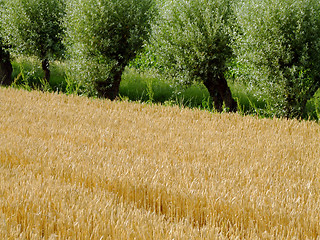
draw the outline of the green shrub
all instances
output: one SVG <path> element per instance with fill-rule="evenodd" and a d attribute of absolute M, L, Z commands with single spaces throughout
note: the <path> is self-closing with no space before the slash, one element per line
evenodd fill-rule
<path fill-rule="evenodd" d="M 143 45 L 148 36 L 150 28 L 150 22 L 154 15 L 154 0 L 69 0 L 67 8 L 67 17 L 65 22 L 67 37 L 66 41 L 71 60 L 70 69 L 70 76 L 80 82 L 85 88 L 87 93 L 113 99 L 118 95 L 121 77 L 126 65 L 134 58 Z"/>
<path fill-rule="evenodd" d="M 276 116 L 284 116 L 289 118 L 296 117 L 303 117 L 306 113 L 306 105 L 308 100 L 313 97 L 320 85 L 320 2 L 316 0 L 244 0 L 238 2 L 236 9 L 238 22 L 240 27 L 236 38 L 238 43 L 236 48 L 239 64 L 244 67 L 245 81 L 256 86 L 260 90 L 261 94 L 267 94 L 271 100 L 271 109 Z"/>
<path fill-rule="evenodd" d="M 141 72 L 147 72 L 151 70 L 157 69 L 161 68 L 160 67 L 157 60 L 156 55 L 153 51 L 151 46 L 149 45 L 151 44 L 146 44 L 145 46 L 144 44 L 143 50 L 129 63 L 129 67 L 134 68 Z"/>
<path fill-rule="evenodd" d="M 49 82 L 50 75 L 49 64 L 49 60 L 56 59 L 62 57 L 64 53 L 64 47 L 62 43 L 63 34 L 62 21 L 65 14 L 65 0 L 11 0 L 5 2 L 5 10 L 2 19 L 6 41 L 11 45 L 17 53 L 38 57 L 42 62 L 42 68 L 45 74 L 45 79 Z"/>
<path fill-rule="evenodd" d="M 232 96 L 225 77 L 225 73 L 227 69 L 227 62 L 233 55 L 230 45 L 231 41 L 231 27 L 233 24 L 234 16 L 230 0 L 168 0 L 160 4 L 158 21 L 153 27 L 153 39 L 152 43 L 159 65 L 163 67 L 165 71 L 175 78 L 179 84 L 190 84 L 194 81 L 202 82 L 207 88 L 214 102 L 215 107 L 218 111 L 222 111 L 223 101 L 229 110 L 236 110 L 237 105 Z"/>

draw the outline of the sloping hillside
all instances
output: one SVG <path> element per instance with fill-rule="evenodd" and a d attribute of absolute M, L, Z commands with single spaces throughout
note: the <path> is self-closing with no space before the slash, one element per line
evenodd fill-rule
<path fill-rule="evenodd" d="M 320 127 L 316 123 L 296 120 L 260 119 L 232 114 L 214 114 L 203 111 L 125 102 L 112 102 L 105 100 L 96 100 L 80 97 L 0 88 L 0 239 L 206 239 L 261 238 L 265 239 L 302 238 L 314 239 L 320 236 Z"/>

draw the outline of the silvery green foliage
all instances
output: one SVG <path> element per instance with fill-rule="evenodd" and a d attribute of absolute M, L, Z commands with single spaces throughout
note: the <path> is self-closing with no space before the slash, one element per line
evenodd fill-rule
<path fill-rule="evenodd" d="M 158 3 L 160 11 L 158 19 L 152 30 L 153 34 L 153 39 L 152 44 L 157 55 L 158 64 L 162 67 L 181 84 L 189 84 L 194 81 L 205 81 L 217 78 L 226 71 L 226 63 L 232 56 L 232 51 L 230 46 L 231 38 L 231 28 L 233 20 L 233 15 L 229 0 L 169 0 Z"/>
<path fill-rule="evenodd" d="M 240 65 L 246 69 L 246 81 L 260 89 L 261 94 L 270 96 L 272 109 L 277 116 L 296 117 L 301 117 L 303 115 L 307 101 L 312 97 L 320 85 L 320 2 L 317 0 L 241 0 L 236 6 L 236 11 L 238 22 L 240 29 L 236 36 L 238 61 Z"/>
<path fill-rule="evenodd" d="M 81 83 L 89 94 L 99 95 L 99 91 L 106 91 L 114 85 L 114 81 L 120 77 L 125 67 L 136 55 L 143 45 L 144 41 L 148 38 L 150 29 L 150 22 L 153 18 L 155 9 L 153 0 L 69 0 L 67 6 L 67 15 L 65 23 L 66 31 L 66 37 L 65 41 L 67 46 L 70 60 L 70 76 Z"/>
<path fill-rule="evenodd" d="M 2 56 L 6 55 L 7 50 L 8 48 L 8 44 L 5 42 L 4 37 L 4 31 L 3 26 L 4 24 L 2 19 L 3 19 L 5 7 L 4 6 L 4 0 L 0 0 L 0 56 L 2 60 Z"/>
<path fill-rule="evenodd" d="M 0 0 L 0 84 L 9 85 L 11 84 L 12 80 L 11 76 L 13 71 L 12 66 L 10 60 L 9 45 L 4 41 L 3 34 L 3 21 L 1 20 L 3 15 L 4 7 L 4 1 Z"/>
<path fill-rule="evenodd" d="M 4 1 L 2 0 L 0 0 L 0 49 L 1 53 L 3 51 L 5 51 L 5 43 L 3 37 L 3 22 L 2 20 L 4 8 Z"/>
<path fill-rule="evenodd" d="M 41 59 L 62 57 L 63 53 L 63 49 L 62 40 L 63 36 L 62 21 L 65 14 L 65 0 L 11 0 L 9 1 L 5 1 L 5 10 L 2 19 L 5 40 L 12 46 L 14 50 L 20 53 L 36 56 Z"/>

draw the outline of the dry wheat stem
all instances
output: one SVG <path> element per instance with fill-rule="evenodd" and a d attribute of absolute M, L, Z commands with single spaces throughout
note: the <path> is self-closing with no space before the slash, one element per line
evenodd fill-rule
<path fill-rule="evenodd" d="M 320 231 L 319 170 L 320 148 L 320 128 L 316 123 L 296 120 L 262 119 L 234 114 L 214 114 L 203 111 L 125 102 L 113 102 L 106 100 L 94 100 L 82 97 L 6 89 L 0 89 L 0 239 L 7 239 L 251 239 L 284 239 L 319 238 Z"/>

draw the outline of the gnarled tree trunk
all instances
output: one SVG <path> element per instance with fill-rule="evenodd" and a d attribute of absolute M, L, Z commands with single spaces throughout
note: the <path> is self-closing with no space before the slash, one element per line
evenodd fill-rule
<path fill-rule="evenodd" d="M 117 70 L 113 75 L 113 79 L 107 80 L 108 81 L 98 82 L 96 84 L 96 88 L 98 92 L 98 96 L 101 98 L 107 98 L 111 100 L 114 100 L 118 96 L 123 70 Z"/>
<path fill-rule="evenodd" d="M 11 85 L 12 81 L 12 74 L 13 70 L 12 65 L 10 61 L 10 54 L 2 49 L 0 49 L 0 84 L 3 85 L 7 86 Z"/>
<path fill-rule="evenodd" d="M 229 112 L 236 112 L 237 110 L 237 104 L 235 100 L 233 98 L 229 87 L 225 78 L 223 74 L 221 74 L 217 79 L 209 78 L 206 82 L 205 80 L 204 84 L 207 88 L 210 94 L 210 95 L 213 99 L 214 104 L 215 108 L 218 112 L 222 112 L 223 108 L 223 101 Z"/>
<path fill-rule="evenodd" d="M 49 62 L 49 60 L 48 59 L 44 59 L 43 61 L 42 59 L 42 69 L 44 72 L 44 78 L 49 84 L 50 77 Z"/>

